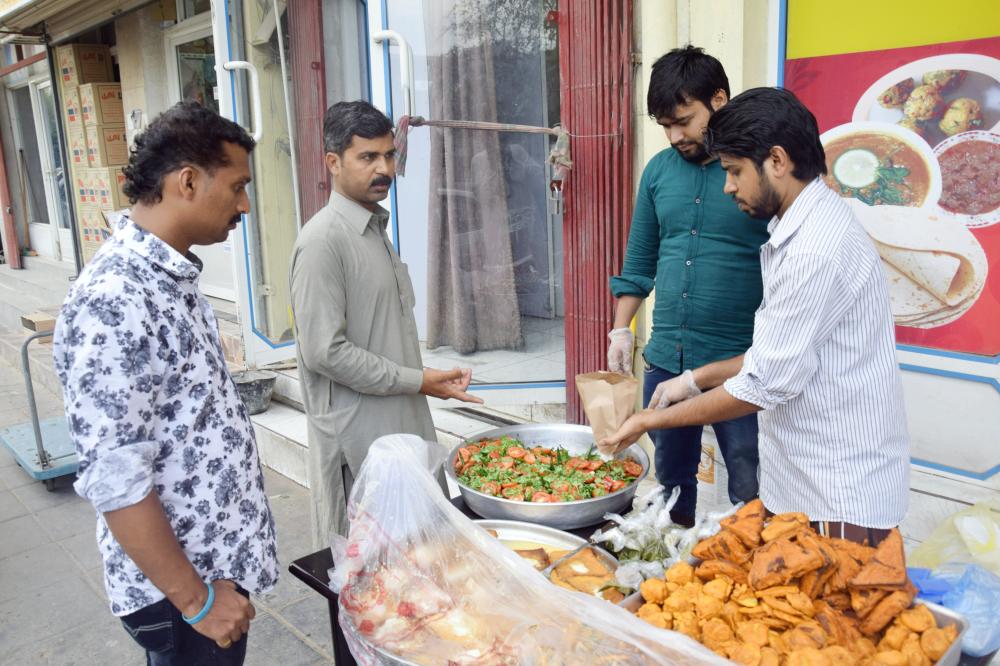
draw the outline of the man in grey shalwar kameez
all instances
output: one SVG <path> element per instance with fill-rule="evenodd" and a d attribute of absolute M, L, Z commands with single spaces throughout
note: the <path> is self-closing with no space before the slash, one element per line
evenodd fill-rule
<path fill-rule="evenodd" d="M 350 488 L 372 442 L 381 435 L 408 432 L 436 442 L 436 435 L 425 395 L 482 402 L 466 393 L 472 375 L 469 369 L 446 371 L 423 369 L 413 312 L 414 292 L 405 264 L 400 260 L 386 234 L 388 212 L 377 203 L 386 197 L 395 174 L 392 122 L 367 102 L 338 103 L 329 109 L 324 119 L 324 149 L 335 187 L 327 206 L 313 216 L 300 232 L 293 250 L 290 281 L 297 342 L 299 372 L 308 421 L 309 465 L 314 546 L 328 546 L 332 533 L 347 534 L 346 503 Z"/>

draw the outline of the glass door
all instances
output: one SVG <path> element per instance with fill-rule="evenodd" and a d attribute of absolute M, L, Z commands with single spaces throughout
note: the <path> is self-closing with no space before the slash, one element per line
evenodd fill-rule
<path fill-rule="evenodd" d="M 164 40 L 167 69 L 169 101 L 171 105 L 181 100 L 193 100 L 216 111 L 220 110 L 217 90 L 216 57 L 212 32 L 210 12 L 205 12 L 182 21 L 165 32 Z M 194 252 L 202 261 L 204 265 L 200 280 L 200 288 L 207 295 L 229 301 L 236 301 L 236 287 L 233 251 L 235 233 L 230 233 L 229 239 L 222 243 L 194 248 Z"/>
<path fill-rule="evenodd" d="M 38 118 L 36 124 L 40 131 L 38 136 L 43 176 L 43 186 L 48 204 L 49 219 L 55 221 L 59 256 L 62 261 L 75 264 L 74 238 L 70 224 L 69 202 L 67 198 L 62 157 L 62 145 L 59 139 L 58 128 L 58 117 L 51 82 L 47 80 L 35 84 L 35 95 Z"/>
<path fill-rule="evenodd" d="M 393 240 L 414 281 L 417 321 L 425 366 L 445 368 L 470 365 L 478 394 L 494 404 L 565 401 L 565 351 L 562 303 L 562 221 L 549 201 L 547 156 L 552 140 L 548 135 L 424 127 L 409 131 L 405 176 L 399 177 L 386 204 L 391 208 Z M 556 0 L 521 0 L 499 4 L 467 3 L 456 0 L 385 0 L 367 3 L 372 102 L 398 123 L 402 115 L 551 127 L 559 123 L 559 89 L 556 23 L 547 20 Z"/>
<path fill-rule="evenodd" d="M 221 114 L 239 123 L 252 133 L 258 143 L 251 157 L 253 180 L 250 186 L 251 211 L 232 234 L 237 299 L 247 361 L 253 367 L 293 359 L 295 352 L 288 278 L 289 261 L 301 219 L 293 128 L 290 123 L 294 108 L 288 72 L 291 37 L 288 32 L 286 3 L 278 0 L 221 0 L 212 3 L 212 34 L 217 63 L 219 109 Z"/>

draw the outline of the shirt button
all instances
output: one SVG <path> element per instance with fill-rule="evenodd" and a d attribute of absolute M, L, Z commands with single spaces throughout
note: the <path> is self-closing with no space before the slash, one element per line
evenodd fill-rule
<path fill-rule="evenodd" d="M 685 293 L 682 293 L 682 298 L 687 298 L 688 295 L 687 292 L 683 292 Z"/>
<path fill-rule="evenodd" d="M 695 201 L 696 204 L 700 204 L 701 202 L 701 198 L 699 197 L 700 198 L 696 198 Z"/>
<path fill-rule="evenodd" d="M 691 266 L 693 262 L 691 260 L 687 260 L 684 265 Z"/>
<path fill-rule="evenodd" d="M 695 229 L 691 229 L 691 234 L 693 235 L 697 235 L 697 230 Z"/>

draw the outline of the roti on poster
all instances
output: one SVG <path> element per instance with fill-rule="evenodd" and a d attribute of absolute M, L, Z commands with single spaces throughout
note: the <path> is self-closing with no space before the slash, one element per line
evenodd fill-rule
<path fill-rule="evenodd" d="M 970 308 L 984 288 L 988 269 L 986 255 L 975 236 L 963 225 L 949 216 L 939 215 L 931 209 L 899 206 L 869 206 L 856 199 L 847 200 L 875 244 L 885 267 L 894 318 L 899 324 L 913 326 L 941 325 L 956 318 Z"/>

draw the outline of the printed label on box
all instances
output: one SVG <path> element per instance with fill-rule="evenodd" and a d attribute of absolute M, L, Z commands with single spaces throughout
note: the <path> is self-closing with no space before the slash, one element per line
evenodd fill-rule
<path fill-rule="evenodd" d="M 86 128 L 88 158 L 90 167 L 104 167 L 122 165 L 126 164 L 128 160 L 128 146 L 124 124 L 114 126 L 94 126 Z"/>
<path fill-rule="evenodd" d="M 71 44 L 57 47 L 56 52 L 56 59 L 59 76 L 64 88 L 68 87 L 77 86 L 82 83 L 112 81 L 112 71 L 110 51 L 107 46 L 96 44 Z"/>
<path fill-rule="evenodd" d="M 86 135 L 82 126 L 67 131 L 67 136 L 69 147 L 69 160 L 72 167 L 78 167 L 85 168 L 89 166 L 89 160 L 86 139 Z"/>
<path fill-rule="evenodd" d="M 95 125 L 124 124 L 124 115 L 120 84 L 112 83 L 92 83 L 79 86 L 80 109 L 83 123 L 89 126 Z"/>
<path fill-rule="evenodd" d="M 76 87 L 69 87 L 63 93 L 62 99 L 64 118 L 66 124 L 67 130 L 71 130 L 79 128 L 82 132 L 82 122 L 80 104 L 79 89 Z"/>

